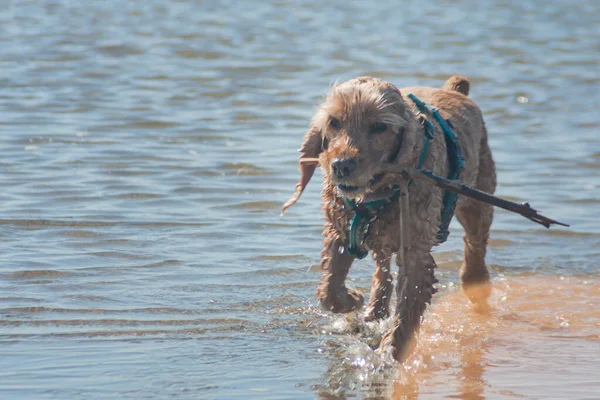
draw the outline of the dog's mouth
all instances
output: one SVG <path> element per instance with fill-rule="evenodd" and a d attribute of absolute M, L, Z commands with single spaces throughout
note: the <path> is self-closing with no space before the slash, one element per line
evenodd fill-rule
<path fill-rule="evenodd" d="M 355 197 L 363 193 L 365 188 L 363 187 L 365 186 L 358 186 L 343 184 L 339 184 L 338 183 L 337 188 L 341 195 L 345 197 Z"/>
<path fill-rule="evenodd" d="M 350 198 L 355 198 L 360 197 L 365 194 L 367 190 L 377 186 L 377 185 L 382 179 L 385 174 L 383 173 L 378 173 L 373 176 L 373 178 L 368 181 L 366 185 L 361 186 L 352 184 L 344 183 L 340 183 L 336 184 L 337 189 L 342 196 Z"/>

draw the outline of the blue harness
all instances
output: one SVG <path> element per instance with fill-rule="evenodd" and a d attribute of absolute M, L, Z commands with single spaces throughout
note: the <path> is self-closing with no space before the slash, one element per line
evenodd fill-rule
<path fill-rule="evenodd" d="M 397 201 L 400 196 L 400 188 L 396 187 L 390 197 L 365 203 L 359 203 L 347 198 L 343 198 L 344 204 L 355 212 L 350 224 L 348 254 L 362 260 L 369 252 L 361 244 L 360 238 L 366 237 L 371 223 L 376 219 L 379 213 L 384 207 Z M 448 179 L 453 180 L 458 179 L 464 167 L 464 160 L 458 139 L 453 131 L 453 127 L 450 121 L 443 119 L 438 108 L 423 102 L 411 93 L 407 96 L 414 102 L 420 113 L 432 115 L 443 131 L 446 144 L 449 167 Z M 449 235 L 448 227 L 453 216 L 457 200 L 457 193 L 446 191 L 443 198 L 443 207 L 441 213 L 441 223 L 436 237 L 439 244 L 445 242 Z M 433 122 L 423 118 L 424 132 L 424 144 L 416 168 L 421 169 L 427 155 L 430 142 L 435 136 Z"/>

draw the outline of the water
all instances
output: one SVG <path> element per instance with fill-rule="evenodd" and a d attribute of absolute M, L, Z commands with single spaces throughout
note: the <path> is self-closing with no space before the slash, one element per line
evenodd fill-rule
<path fill-rule="evenodd" d="M 600 398 L 600 277 L 598 269 L 600 238 L 600 106 L 600 7 L 597 1 L 508 1 L 378 2 L 376 6 L 350 1 L 207 2 L 186 0 L 149 2 L 4 0 L 0 13 L 1 202 L 0 233 L 0 399 L 172 398 L 208 399 L 363 398 Z M 440 291 L 426 316 L 418 347 L 404 366 L 395 368 L 378 359 L 368 345 L 380 338 L 386 327 L 321 312 L 315 301 L 322 227 L 318 182 L 312 182 L 299 203 L 280 219 L 279 205 L 289 197 L 297 180 L 296 151 L 315 107 L 333 81 L 370 73 L 400 85 L 439 85 L 455 71 L 472 78 L 472 95 L 484 112 L 498 169 L 498 195 L 530 203 L 573 227 L 545 229 L 507 212 L 497 210 L 488 257 L 495 284 L 490 314 L 475 313 L 458 287 L 457 271 L 462 257 L 461 227 L 455 222 L 448 242 L 436 250 Z M 352 266 L 350 284 L 367 291 L 374 266 L 367 259 Z"/>

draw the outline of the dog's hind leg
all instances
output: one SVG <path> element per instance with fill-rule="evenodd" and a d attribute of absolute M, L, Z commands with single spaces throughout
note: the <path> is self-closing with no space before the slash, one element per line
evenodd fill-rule
<path fill-rule="evenodd" d="M 322 307 L 326 310 L 336 313 L 346 313 L 362 307 L 364 299 L 361 292 L 353 289 L 348 289 L 345 285 L 345 281 L 354 257 L 348 254 L 346 250 L 347 246 L 338 236 L 333 238 L 326 238 L 322 255 L 322 276 L 317 291 L 317 295 Z"/>
<path fill-rule="evenodd" d="M 376 269 L 372 279 L 371 290 L 369 302 L 364 318 L 365 321 L 372 321 L 378 319 L 383 319 L 389 317 L 389 306 L 392 295 L 393 282 L 390 268 L 391 258 L 390 254 L 375 255 Z"/>
<path fill-rule="evenodd" d="M 457 205 L 456 214 L 458 220 L 465 230 L 464 239 L 464 260 L 460 272 L 463 289 L 473 303 L 484 305 L 485 301 L 491 292 L 491 287 L 489 283 L 489 273 L 485 263 L 485 258 L 490 228 L 493 218 L 493 206 L 470 198 L 462 198 Z M 496 176 L 494 163 L 485 135 L 480 152 L 478 173 L 476 181 L 476 188 L 487 193 L 493 194 L 496 187 Z"/>
<path fill-rule="evenodd" d="M 435 262 L 428 249 L 422 246 L 413 246 L 407 253 L 406 261 L 403 270 L 399 271 L 397 291 L 397 306 L 395 312 L 393 327 L 383 338 L 380 345 L 381 352 L 386 352 L 391 348 L 392 356 L 398 361 L 402 362 L 411 352 L 415 344 L 414 337 L 419 328 L 422 315 L 430 302 L 436 290 L 433 285 L 438 281 L 434 276 Z"/>

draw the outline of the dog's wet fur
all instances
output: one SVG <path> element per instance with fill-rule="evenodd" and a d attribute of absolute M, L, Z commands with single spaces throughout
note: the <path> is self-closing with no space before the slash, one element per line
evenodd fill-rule
<path fill-rule="evenodd" d="M 477 105 L 468 97 L 470 86 L 467 78 L 455 75 L 449 78 L 441 88 L 417 87 L 398 89 L 392 84 L 373 77 L 360 77 L 333 86 L 324 102 L 319 106 L 302 143 L 300 163 L 301 177 L 294 195 L 284 206 L 284 210 L 295 203 L 313 175 L 316 165 L 301 161 L 318 157 L 324 176 L 322 195 L 324 213 L 326 221 L 321 265 L 322 275 L 316 294 L 324 309 L 337 313 L 347 313 L 363 307 L 363 294 L 345 286 L 345 280 L 354 258 L 342 249 L 348 249 L 349 224 L 354 212 L 343 205 L 342 197 L 360 200 L 388 189 L 402 179 L 399 175 L 382 173 L 383 162 L 415 168 L 424 145 L 424 131 L 421 114 L 406 96 L 409 92 L 439 109 L 443 118 L 450 120 L 461 146 L 465 163 L 460 179 L 463 183 L 493 195 L 496 185 L 496 174 L 482 115 Z M 423 182 L 414 180 L 409 189 L 411 238 L 403 270 L 399 272 L 396 288 L 397 302 L 393 327 L 382 340 L 378 350 L 390 354 L 401 362 L 412 348 L 422 315 L 435 292 L 435 263 L 430 250 L 436 245 L 443 201 L 443 190 Z M 493 215 L 493 206 L 460 196 L 454 213 L 465 230 L 464 260 L 460 272 L 463 287 L 473 302 L 484 302 L 490 292 L 489 275 L 484 259 Z M 366 244 L 376 263 L 369 300 L 364 315 L 366 321 L 388 318 L 393 285 L 390 267 L 392 256 L 399 252 L 399 205 L 394 203 L 384 208 L 370 226 Z M 441 176 L 447 176 L 449 167 L 444 134 L 434 121 L 435 137 L 431 142 L 422 168 Z"/>

